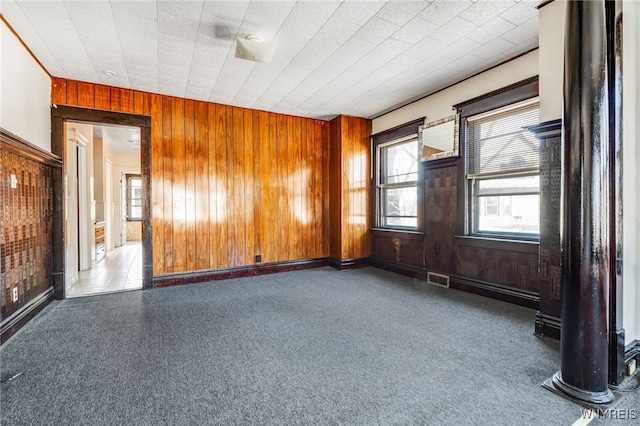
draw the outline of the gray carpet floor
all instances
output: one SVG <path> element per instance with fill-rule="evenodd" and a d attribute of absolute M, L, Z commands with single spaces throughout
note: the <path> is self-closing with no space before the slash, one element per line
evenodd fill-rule
<path fill-rule="evenodd" d="M 559 344 L 532 335 L 535 311 L 462 292 L 430 286 L 415 280 L 373 268 L 345 271 L 318 269 L 143 291 L 126 292 L 54 302 L 2 347 L 1 423 L 8 425 L 137 425 L 277 424 L 416 425 L 570 425 L 580 417 L 581 407 L 542 388 L 539 384 L 559 368 Z M 621 403 L 628 408 L 640 400 L 631 395 Z M 628 422 L 611 421 L 618 426 Z"/>

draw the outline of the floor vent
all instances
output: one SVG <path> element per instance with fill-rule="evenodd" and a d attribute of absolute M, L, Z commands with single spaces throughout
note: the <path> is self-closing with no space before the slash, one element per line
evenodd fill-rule
<path fill-rule="evenodd" d="M 427 277 L 427 281 L 428 283 L 442 287 L 448 288 L 449 286 L 449 276 L 436 273 L 432 272 L 428 272 Z"/>

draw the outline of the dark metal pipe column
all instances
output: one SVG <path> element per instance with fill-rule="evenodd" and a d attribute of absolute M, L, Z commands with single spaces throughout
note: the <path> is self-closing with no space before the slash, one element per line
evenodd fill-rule
<path fill-rule="evenodd" d="M 556 388 L 569 396 L 592 404 L 606 404 L 613 401 L 613 395 L 608 388 L 607 291 L 609 285 L 610 255 L 609 147 L 606 26 L 604 1 L 568 2 L 565 33 L 564 97 L 563 118 L 563 203 L 561 241 L 563 252 L 563 273 L 561 341 L 561 370 L 555 374 L 552 381 Z"/>

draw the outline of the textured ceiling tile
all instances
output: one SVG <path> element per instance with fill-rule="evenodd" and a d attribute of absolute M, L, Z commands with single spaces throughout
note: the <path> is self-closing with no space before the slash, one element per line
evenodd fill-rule
<path fill-rule="evenodd" d="M 133 15 L 121 13 L 114 13 L 114 19 L 117 30 L 120 34 L 125 34 L 143 38 L 146 37 L 151 37 L 155 38 L 157 35 L 157 21 Z"/>
<path fill-rule="evenodd" d="M 421 40 L 435 31 L 439 26 L 416 16 L 392 35 L 393 38 L 413 44 Z"/>
<path fill-rule="evenodd" d="M 473 55 L 483 59 L 488 59 L 497 55 L 509 49 L 514 47 L 514 44 L 499 37 L 498 37 L 478 48 L 473 51 L 472 54 Z"/>
<path fill-rule="evenodd" d="M 347 40 L 356 33 L 360 29 L 357 25 L 339 18 L 332 17 L 321 28 L 316 35 L 316 38 L 331 43 L 332 47 L 336 48 Z"/>
<path fill-rule="evenodd" d="M 408 22 L 417 14 L 424 10 L 430 3 L 426 1 L 397 1 L 395 2 L 389 2 L 380 10 L 376 14 L 376 16 L 394 24 L 401 26 L 405 25 Z"/>
<path fill-rule="evenodd" d="M 519 25 L 527 21 L 533 17 L 538 15 L 538 11 L 536 7 L 540 2 L 537 0 L 521 0 L 499 15 L 503 18 L 515 25 Z"/>
<path fill-rule="evenodd" d="M 152 1 L 113 1 L 109 3 L 114 14 L 119 13 L 133 16 L 144 19 L 157 20 L 157 7 L 156 2 Z"/>
<path fill-rule="evenodd" d="M 298 1 L 290 14 L 290 19 L 306 21 L 319 25 L 323 25 L 332 15 L 341 4 L 341 1 Z"/>
<path fill-rule="evenodd" d="M 428 37 L 415 44 L 411 47 L 405 51 L 406 54 L 414 57 L 423 59 L 445 48 L 446 44 L 442 43 L 431 38 Z"/>
<path fill-rule="evenodd" d="M 451 44 L 445 49 L 443 49 L 440 53 L 454 59 L 458 58 L 469 53 L 472 53 L 482 45 L 467 38 L 464 37 Z"/>
<path fill-rule="evenodd" d="M 484 24 L 476 29 L 468 33 L 466 37 L 482 44 L 486 43 L 495 38 L 514 28 L 514 25 L 501 17 L 497 17 L 488 21 Z"/>
<path fill-rule="evenodd" d="M 440 26 L 443 25 L 472 5 L 473 3 L 467 0 L 454 1 L 442 0 L 436 0 L 418 15 L 428 21 Z"/>
<path fill-rule="evenodd" d="M 191 21 L 181 18 L 177 18 L 173 16 L 159 13 L 158 16 L 158 33 L 176 38 L 188 40 L 195 40 L 197 34 L 198 26 L 193 24 Z"/>
<path fill-rule="evenodd" d="M 505 8 L 511 7 L 515 2 L 512 1 L 491 0 L 493 1 L 478 1 L 460 13 L 460 17 L 477 25 L 481 25 L 494 18 L 504 11 Z"/>
<path fill-rule="evenodd" d="M 301 42 L 306 43 L 320 30 L 321 26 L 310 22 L 292 19 L 290 16 L 283 24 L 277 35 L 278 42 L 281 37 L 295 39 Z"/>
<path fill-rule="evenodd" d="M 335 12 L 333 16 L 349 21 L 360 26 L 364 24 L 372 18 L 386 3 L 385 1 L 344 1 Z"/>
<path fill-rule="evenodd" d="M 431 34 L 429 37 L 445 44 L 450 44 L 466 35 L 478 27 L 474 24 L 456 16 Z"/>
<path fill-rule="evenodd" d="M 203 0 L 190 0 L 188 1 L 156 1 L 157 9 L 158 13 L 185 19 L 196 23 L 200 20 L 203 8 Z"/>
<path fill-rule="evenodd" d="M 251 34 L 258 35 L 268 42 L 272 41 L 275 36 L 278 29 L 280 28 L 295 4 L 294 2 L 251 2 L 239 31 L 239 36 L 245 36 Z"/>
<path fill-rule="evenodd" d="M 364 25 L 356 32 L 354 37 L 376 45 L 380 43 L 397 31 L 400 27 L 399 26 L 376 17 L 374 17 Z"/>
<path fill-rule="evenodd" d="M 515 44 L 524 43 L 529 41 L 533 38 L 537 39 L 538 35 L 538 18 L 539 17 L 535 16 L 524 23 L 505 33 L 501 37 Z"/>

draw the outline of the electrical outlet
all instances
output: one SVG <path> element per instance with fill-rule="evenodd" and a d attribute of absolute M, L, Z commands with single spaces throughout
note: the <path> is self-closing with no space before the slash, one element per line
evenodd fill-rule
<path fill-rule="evenodd" d="M 634 374 L 636 370 L 637 366 L 637 364 L 636 359 L 631 359 L 631 360 L 627 365 L 627 375 L 630 376 Z"/>
<path fill-rule="evenodd" d="M 13 302 L 17 302 L 18 300 L 19 292 L 18 294 L 18 289 L 19 288 L 15 287 L 13 289 L 13 295 L 12 300 Z"/>
<path fill-rule="evenodd" d="M 261 256 L 262 255 L 259 254 L 255 255 L 255 263 L 261 263 L 262 259 L 261 261 Z"/>

